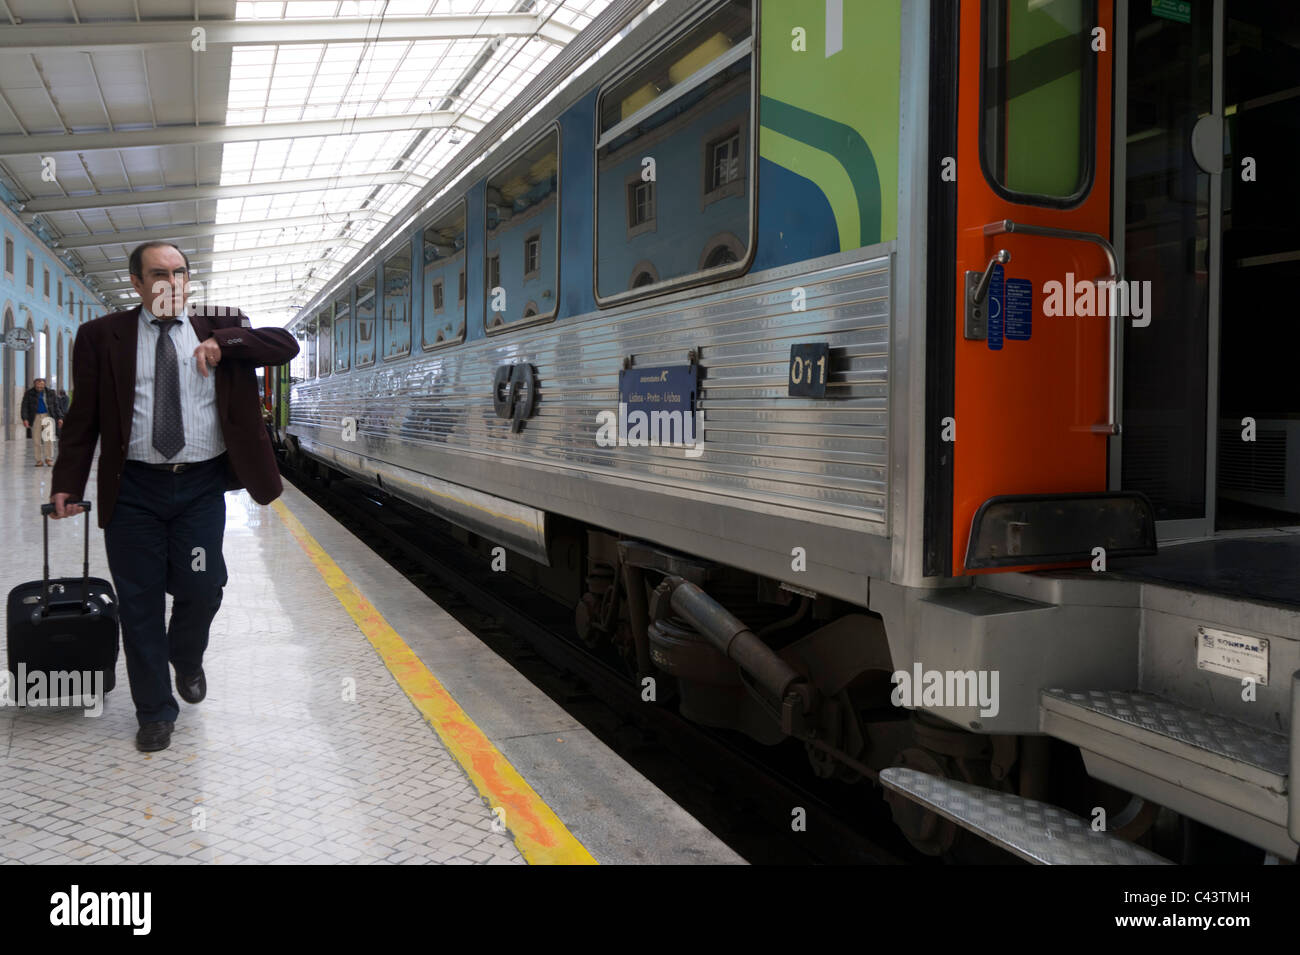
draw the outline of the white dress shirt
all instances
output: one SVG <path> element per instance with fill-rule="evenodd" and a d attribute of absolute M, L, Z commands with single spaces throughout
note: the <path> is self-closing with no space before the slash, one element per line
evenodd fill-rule
<path fill-rule="evenodd" d="M 155 463 L 190 463 L 204 461 L 219 455 L 226 450 L 220 426 L 215 390 L 215 368 L 209 368 L 207 378 L 199 371 L 194 353 L 200 343 L 188 315 L 169 333 L 177 354 L 180 399 L 185 445 L 171 458 L 166 458 L 152 445 L 155 354 L 162 329 L 152 323 L 155 318 L 143 304 L 140 309 L 137 342 L 135 392 L 127 459 Z"/>

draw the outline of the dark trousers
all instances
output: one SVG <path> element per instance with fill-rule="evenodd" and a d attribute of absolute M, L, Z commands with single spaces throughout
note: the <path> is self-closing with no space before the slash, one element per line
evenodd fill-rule
<path fill-rule="evenodd" d="M 175 720 L 180 710 L 171 690 L 170 661 L 181 675 L 200 667 L 208 641 L 210 624 L 220 606 L 227 575 L 222 553 L 225 519 L 226 466 L 224 454 L 178 474 L 125 463 L 112 519 L 105 529 L 106 550 L 118 600 L 122 639 L 132 696 L 140 723 Z M 165 622 L 165 592 L 174 595 L 171 622 Z"/>

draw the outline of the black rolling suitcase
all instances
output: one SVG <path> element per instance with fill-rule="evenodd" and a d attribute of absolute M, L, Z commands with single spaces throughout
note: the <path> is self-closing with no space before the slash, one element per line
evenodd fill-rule
<path fill-rule="evenodd" d="M 96 690 L 93 673 L 102 672 L 102 693 L 114 689 L 118 644 L 118 606 L 111 581 L 89 577 L 89 535 L 90 501 L 75 502 L 85 509 L 85 542 L 82 578 L 49 578 L 48 519 L 54 508 L 52 504 L 40 505 L 44 521 L 44 579 L 21 584 L 9 592 L 7 622 L 7 667 L 10 673 L 10 700 L 31 703 L 43 684 L 48 702 L 57 703 L 64 690 L 78 689 L 82 699 Z M 34 672 L 44 675 L 33 680 Z"/>

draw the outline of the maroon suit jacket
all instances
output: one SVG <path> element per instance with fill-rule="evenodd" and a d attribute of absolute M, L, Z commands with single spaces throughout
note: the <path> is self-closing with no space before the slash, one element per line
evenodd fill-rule
<path fill-rule="evenodd" d="M 75 501 L 83 498 L 97 440 L 101 443 L 98 470 L 98 524 L 102 529 L 111 521 L 130 438 L 135 390 L 135 372 L 140 306 L 97 318 L 79 328 L 73 349 L 74 397 L 65 419 L 51 481 L 52 493 L 69 493 Z M 261 412 L 255 367 L 281 365 L 296 355 L 300 347 L 292 335 L 282 328 L 255 329 L 243 326 L 245 314 L 224 315 L 220 306 L 189 307 L 189 318 L 200 342 L 214 336 L 221 349 L 221 362 L 208 372 L 214 375 L 218 413 L 228 461 L 228 490 L 246 488 L 259 504 L 270 504 L 284 489 Z M 181 361 L 193 360 L 193 355 L 177 355 Z"/>

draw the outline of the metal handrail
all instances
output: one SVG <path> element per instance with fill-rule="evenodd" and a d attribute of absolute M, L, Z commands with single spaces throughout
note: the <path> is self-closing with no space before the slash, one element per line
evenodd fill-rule
<path fill-rule="evenodd" d="M 1117 256 L 1111 243 L 1103 237 L 1095 233 L 1018 223 L 1011 220 L 1000 220 L 984 225 L 983 234 L 990 237 L 1002 234 L 1021 234 L 1087 242 L 1098 246 L 1107 257 L 1111 274 L 1094 280 L 1097 284 L 1103 282 L 1117 283 L 1121 280 Z M 1107 421 L 1090 429 L 1095 433 L 1117 435 L 1121 432 L 1117 416 L 1118 402 L 1118 315 L 1110 315 L 1109 331 L 1108 390 L 1108 404 Z"/>

